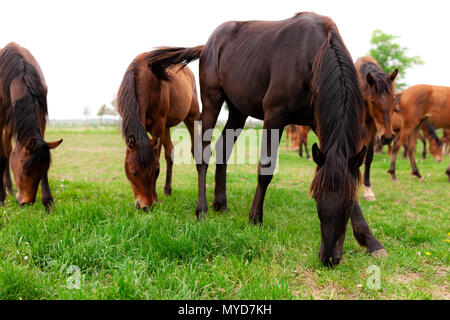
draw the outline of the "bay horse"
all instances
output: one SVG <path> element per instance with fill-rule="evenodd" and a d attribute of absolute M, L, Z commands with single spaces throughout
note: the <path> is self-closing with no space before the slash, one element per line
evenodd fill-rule
<path fill-rule="evenodd" d="M 373 159 L 375 142 L 377 131 L 377 127 L 382 130 L 381 141 L 382 145 L 386 145 L 390 144 L 394 137 L 392 126 L 392 115 L 394 111 L 394 81 L 398 74 L 398 69 L 395 69 L 391 74 L 386 74 L 381 68 L 375 59 L 368 56 L 357 58 L 355 65 L 362 83 L 362 90 L 365 106 L 365 122 L 366 142 L 367 152 L 365 160 L 364 180 L 363 184 L 365 201 L 375 201 L 376 197 L 371 187 L 370 176 L 370 170 Z"/>
<path fill-rule="evenodd" d="M 368 247 L 368 251 L 376 255 L 386 255 L 385 249 L 373 236 L 363 216 L 357 200 L 357 193 L 360 173 L 359 168 L 363 161 L 366 149 L 362 144 L 362 123 L 364 108 L 358 77 L 350 55 L 334 22 L 329 18 L 309 12 L 304 12 L 282 21 L 231 21 L 222 24 L 213 32 L 205 45 L 188 48 L 177 47 L 155 50 L 152 54 L 151 68 L 158 71 L 170 69 L 175 65 L 199 59 L 199 67 L 202 108 L 202 131 L 201 151 L 195 153 L 198 173 L 198 198 L 196 213 L 198 219 L 204 218 L 207 212 L 206 191 L 206 174 L 211 153 L 210 149 L 211 137 L 205 134 L 214 128 L 224 100 L 229 107 L 229 117 L 216 146 L 223 146 L 222 152 L 216 152 L 215 189 L 213 207 L 216 211 L 227 211 L 226 180 L 227 162 L 231 153 L 227 146 L 227 129 L 238 133 L 229 142 L 234 144 L 248 116 L 264 120 L 256 193 L 249 213 L 249 223 L 263 224 L 263 203 L 267 188 L 272 179 L 280 140 L 284 126 L 291 124 L 310 126 L 319 137 L 320 148 L 314 143 L 312 150 L 313 158 L 317 165 L 310 191 L 316 202 L 321 229 L 320 259 L 325 266 L 333 266 L 340 262 L 348 220 L 351 216 L 354 235 L 360 245 Z"/>
<path fill-rule="evenodd" d="M 6 196 L 5 187 L 13 194 L 9 168 L 10 162 L 17 188 L 16 199 L 20 206 L 35 203 L 39 183 L 41 183 L 42 203 L 48 212 L 53 202 L 53 197 L 50 190 L 48 179 L 48 172 L 51 160 L 50 150 L 59 146 L 63 140 L 52 142 L 43 141 L 48 113 L 47 108 L 47 86 L 41 68 L 31 53 L 26 49 L 15 43 L 9 43 L 0 52 L 0 132 L 2 132 L 0 154 L 0 176 L 4 178 L 0 180 L 0 204 L 3 205 Z M 15 148 L 12 150 L 12 140 L 14 136 L 16 140 Z"/>
<path fill-rule="evenodd" d="M 390 173 L 393 181 L 397 180 L 395 172 L 396 159 L 398 151 L 402 145 L 406 143 L 412 169 L 412 174 L 421 180 L 424 180 L 418 169 L 415 159 L 415 144 L 420 127 L 425 120 L 429 121 L 432 125 L 438 128 L 450 129 L 450 87 L 427 85 L 422 84 L 413 86 L 403 90 L 399 100 L 398 106 L 403 120 L 403 126 L 398 137 L 395 141 L 392 153 L 391 164 L 388 173 Z M 446 171 L 450 182 L 450 165 Z"/>
<path fill-rule="evenodd" d="M 437 135 L 434 126 L 430 124 L 427 120 L 424 120 L 420 128 L 423 134 L 419 134 L 418 139 L 423 143 L 422 159 L 426 159 L 427 151 L 427 145 L 426 141 L 428 140 L 429 144 L 429 150 L 432 155 L 437 162 L 442 161 L 443 143 Z M 394 110 L 394 113 L 392 119 L 392 124 L 394 133 L 398 136 L 403 125 L 403 121 L 400 113 L 398 110 Z M 408 146 L 404 142 L 404 149 L 403 158 L 406 159 L 408 158 Z M 388 150 L 388 155 L 392 154 L 392 144 L 390 144 Z"/>
<path fill-rule="evenodd" d="M 170 128 L 177 125 L 183 120 L 190 134 L 193 149 L 194 127 L 194 122 L 200 118 L 199 108 L 194 75 L 189 69 L 185 68 L 179 72 L 154 72 L 147 66 L 151 62 L 150 53 L 146 52 L 139 55 L 133 60 L 126 71 L 117 95 L 118 111 L 122 119 L 122 133 L 127 146 L 125 162 L 125 173 L 131 184 L 135 197 L 135 208 L 146 211 L 158 201 L 156 189 L 156 183 L 159 173 L 159 160 L 162 146 L 164 146 L 164 154 L 167 166 L 164 190 L 164 195 L 170 195 L 172 191 L 173 146 L 170 134 Z M 150 139 L 147 132 L 153 137 Z"/>
<path fill-rule="evenodd" d="M 311 158 L 308 151 L 308 143 L 307 145 L 308 138 L 308 134 L 311 128 L 308 126 L 290 125 L 286 127 L 286 150 L 294 150 L 299 149 L 299 156 L 303 158 L 303 146 L 304 146 L 307 159 Z M 291 148 L 289 148 L 289 138 L 291 142 Z"/>

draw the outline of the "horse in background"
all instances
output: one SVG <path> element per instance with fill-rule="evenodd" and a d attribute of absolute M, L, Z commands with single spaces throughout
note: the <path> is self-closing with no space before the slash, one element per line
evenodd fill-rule
<path fill-rule="evenodd" d="M 299 156 L 303 158 L 303 148 L 304 146 L 307 159 L 311 159 L 308 150 L 308 134 L 311 128 L 308 126 L 292 125 L 286 126 L 286 150 L 294 150 L 299 149 Z M 291 148 L 289 148 L 289 138 L 291 142 Z"/>
<path fill-rule="evenodd" d="M 375 140 L 378 128 L 382 131 L 381 140 L 382 145 L 387 145 L 393 140 L 394 136 L 392 128 L 392 117 L 394 109 L 394 81 L 398 74 L 398 68 L 389 74 L 385 73 L 378 64 L 376 60 L 368 56 L 357 58 L 355 65 L 360 77 L 365 106 L 365 118 L 366 140 L 367 153 L 365 161 L 364 182 L 363 181 L 364 197 L 367 201 L 375 201 L 376 199 L 371 187 L 370 176 L 370 168 L 373 160 Z"/>
<path fill-rule="evenodd" d="M 10 162 L 17 188 L 16 199 L 20 206 L 35 203 L 39 183 L 41 183 L 42 203 L 48 212 L 53 202 L 53 197 L 50 190 L 48 179 L 48 172 L 51 160 L 50 150 L 58 147 L 62 140 L 51 142 L 45 142 L 44 137 L 48 113 L 47 108 L 47 86 L 41 68 L 31 53 L 26 49 L 15 43 L 10 43 L 0 50 L 0 132 L 2 132 L 0 154 L 0 176 L 4 178 L 0 180 L 0 204 L 3 205 L 6 196 L 5 185 L 11 195 L 13 192 L 9 169 Z M 15 148 L 12 149 L 12 137 L 16 140 Z"/>
<path fill-rule="evenodd" d="M 434 126 L 429 123 L 428 121 L 424 120 L 420 128 L 422 134 L 419 133 L 418 138 L 423 144 L 422 159 L 426 160 L 427 150 L 427 139 L 429 143 L 429 150 L 432 155 L 437 162 L 440 162 L 442 159 L 442 149 L 443 143 L 437 135 Z M 398 110 L 394 110 L 392 121 L 393 129 L 396 136 L 398 136 L 403 125 L 403 121 L 400 114 Z M 408 159 L 408 147 L 405 142 L 403 146 L 404 148 L 403 159 Z M 387 154 L 390 155 L 392 154 L 392 144 L 389 144 Z"/>
<path fill-rule="evenodd" d="M 263 224 L 263 203 L 268 186 L 272 180 L 280 140 L 285 126 L 290 124 L 309 125 L 319 138 L 320 148 L 314 143 L 312 150 L 313 158 L 318 166 L 310 191 L 316 202 L 321 229 L 320 259 L 324 265 L 333 266 L 340 262 L 348 220 L 351 218 L 354 235 L 360 244 L 368 247 L 368 251 L 375 255 L 386 255 L 384 248 L 370 232 L 357 201 L 357 194 L 360 174 L 359 169 L 367 152 L 362 142 L 362 130 L 364 103 L 355 66 L 334 22 L 329 18 L 306 12 L 281 21 L 232 21 L 224 23 L 214 31 L 205 45 L 189 48 L 173 47 L 154 51 L 151 66 L 153 70 L 166 70 L 181 63 L 187 63 L 200 58 L 199 68 L 202 104 L 202 133 L 214 128 L 224 100 L 229 107 L 229 117 L 216 146 L 227 146 L 226 130 L 232 129 L 240 133 L 248 116 L 264 120 L 257 188 L 249 214 L 249 223 Z M 197 164 L 199 189 L 196 213 L 198 219 L 203 218 L 207 212 L 206 193 L 206 175 L 210 155 L 210 139 L 203 137 Z M 226 169 L 231 150 L 216 153 L 215 190 L 213 208 L 218 211 L 228 211 L 226 192 Z"/>
<path fill-rule="evenodd" d="M 147 211 L 157 200 L 156 183 L 159 173 L 159 162 L 161 147 L 164 146 L 164 154 L 167 165 L 166 178 L 164 190 L 164 195 L 170 195 L 172 191 L 173 146 L 169 129 L 183 121 L 187 128 L 191 137 L 191 150 L 193 154 L 194 122 L 200 118 L 198 101 L 194 76 L 188 67 L 178 72 L 173 71 L 167 72 L 155 72 L 148 66 L 152 62 L 148 51 L 139 55 L 133 60 L 126 71 L 118 92 L 117 99 L 118 111 L 122 119 L 122 133 L 127 146 L 125 162 L 125 169 L 126 175 L 131 184 L 135 197 L 135 208 Z M 152 138 L 148 138 L 147 131 L 151 134 Z"/>
<path fill-rule="evenodd" d="M 445 129 L 443 133 L 442 141 L 443 143 L 443 150 L 442 148 L 443 153 L 449 154 L 450 152 L 450 129 Z"/>
<path fill-rule="evenodd" d="M 388 171 L 391 174 L 393 182 L 397 180 L 395 173 L 395 169 L 397 153 L 403 144 L 407 144 L 408 153 L 412 169 L 412 174 L 423 180 L 423 178 L 420 174 L 415 159 L 415 144 L 419 133 L 419 129 L 425 120 L 429 121 L 432 125 L 438 128 L 450 129 L 450 87 L 426 85 L 416 85 L 403 90 L 399 100 L 398 107 L 403 120 L 403 125 L 398 138 L 394 142 L 390 167 Z M 450 165 L 446 171 L 450 182 Z"/>

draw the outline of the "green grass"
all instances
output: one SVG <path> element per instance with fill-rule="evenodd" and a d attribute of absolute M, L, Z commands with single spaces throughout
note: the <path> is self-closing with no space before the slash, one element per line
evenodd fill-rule
<path fill-rule="evenodd" d="M 429 158 L 417 162 L 425 181 L 421 182 L 411 177 L 409 161 L 399 159 L 397 167 L 398 183 L 392 183 L 388 174 L 389 157 L 376 154 L 372 168 L 373 189 L 377 197 L 377 202 L 367 202 L 360 197 L 360 205 L 372 231 L 389 252 L 389 257 L 380 260 L 368 255 L 356 242 L 349 227 L 341 264 L 332 269 L 323 267 L 318 257 L 320 230 L 315 203 L 307 194 L 315 167 L 314 163 L 285 150 L 283 138 L 279 161 L 279 171 L 274 177 L 266 195 L 263 227 L 247 226 L 248 214 L 256 186 L 256 165 L 229 165 L 227 183 L 230 214 L 219 214 L 210 209 L 206 220 L 197 223 L 194 213 L 197 195 L 197 175 L 194 164 L 174 165 L 173 196 L 163 197 L 165 161 L 161 161 L 161 174 L 157 184 L 157 191 L 162 201 L 153 211 L 146 213 L 134 210 L 134 197 L 123 170 L 125 146 L 116 128 L 58 129 L 47 130 L 46 140 L 64 139 L 63 144 L 52 153 L 53 161 L 49 174 L 55 205 L 48 215 L 40 202 L 20 210 L 10 195 L 0 214 L 0 299 L 449 299 L 449 244 L 450 234 L 449 213 L 450 185 L 444 173 L 450 161 L 447 155 L 440 164 Z M 381 290 L 368 288 L 366 270 L 371 264 L 380 267 Z M 215 167 L 210 165 L 207 178 L 208 205 L 212 203 Z M 69 272 L 72 265 L 79 267 L 80 273 L 80 289 L 69 286 L 74 275 Z M 310 133 L 309 146 L 316 138 Z"/>

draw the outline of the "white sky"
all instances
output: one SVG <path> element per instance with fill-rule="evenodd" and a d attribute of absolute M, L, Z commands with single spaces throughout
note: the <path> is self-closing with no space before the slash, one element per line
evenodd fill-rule
<path fill-rule="evenodd" d="M 410 49 L 408 55 L 420 55 L 426 64 L 409 70 L 406 81 L 410 85 L 424 83 L 450 86 L 450 46 L 449 42 L 450 20 L 450 0 L 406 1 L 401 0 L 353 1 L 298 0 L 294 1 L 272 0 L 247 1 L 241 0 L 203 1 L 139 1 L 135 0 L 109 1 L 91 0 L 63 1 L 37 0 L 33 1 L 15 0 L 2 2 L 0 9 L 0 48 L 13 41 L 29 49 L 41 65 L 49 88 L 48 99 L 50 119 L 83 119 L 83 109 L 88 106 L 93 117 L 101 105 L 110 103 L 117 91 L 126 68 L 134 57 L 157 46 L 193 46 L 205 43 L 212 32 L 221 23 L 230 20 L 279 20 L 291 17 L 295 12 L 310 11 L 329 16 L 335 21 L 348 48 L 354 59 L 367 53 L 370 47 L 371 32 L 375 29 L 380 29 L 387 33 L 400 36 L 399 42 Z M 198 79 L 198 63 L 191 63 L 191 68 Z"/>

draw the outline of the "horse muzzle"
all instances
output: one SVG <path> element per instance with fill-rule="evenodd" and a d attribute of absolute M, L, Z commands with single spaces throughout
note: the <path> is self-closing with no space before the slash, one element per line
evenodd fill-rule
<path fill-rule="evenodd" d="M 388 145 L 393 141 L 394 137 L 393 133 L 392 136 L 388 138 L 384 135 L 381 136 L 381 141 L 382 145 Z"/>

